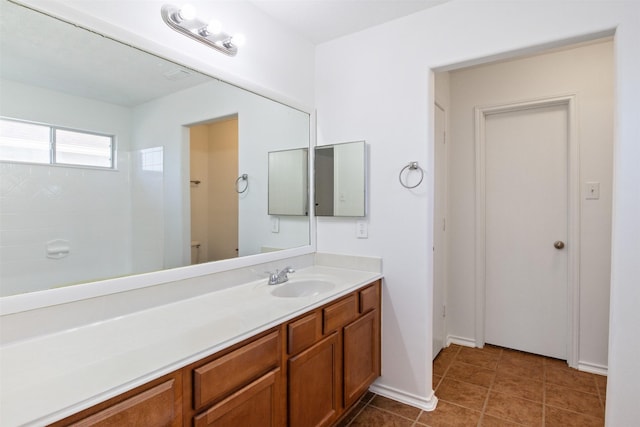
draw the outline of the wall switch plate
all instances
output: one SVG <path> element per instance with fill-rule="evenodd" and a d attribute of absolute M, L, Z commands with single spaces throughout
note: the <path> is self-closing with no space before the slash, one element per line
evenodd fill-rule
<path fill-rule="evenodd" d="M 271 232 L 274 233 L 279 233 L 279 218 L 277 217 L 272 217 L 271 222 Z"/>
<path fill-rule="evenodd" d="M 366 222 L 364 221 L 357 221 L 356 224 L 356 237 L 359 238 L 368 238 L 368 226 Z"/>
<path fill-rule="evenodd" d="M 589 200 L 598 200 L 600 197 L 600 183 L 598 182 L 587 182 L 586 185 L 586 199 Z"/>

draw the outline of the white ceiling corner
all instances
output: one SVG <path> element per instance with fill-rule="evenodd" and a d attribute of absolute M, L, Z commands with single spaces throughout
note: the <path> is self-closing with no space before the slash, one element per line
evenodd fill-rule
<path fill-rule="evenodd" d="M 250 3 L 286 27 L 315 44 L 318 44 L 399 18 L 444 3 L 450 0 L 251 0 Z"/>

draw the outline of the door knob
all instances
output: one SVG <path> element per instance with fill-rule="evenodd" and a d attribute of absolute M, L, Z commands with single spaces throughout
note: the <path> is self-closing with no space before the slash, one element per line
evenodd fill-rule
<path fill-rule="evenodd" d="M 559 250 L 564 248 L 565 245 L 564 242 L 560 241 L 556 241 L 555 243 L 554 241 L 554 247 Z"/>

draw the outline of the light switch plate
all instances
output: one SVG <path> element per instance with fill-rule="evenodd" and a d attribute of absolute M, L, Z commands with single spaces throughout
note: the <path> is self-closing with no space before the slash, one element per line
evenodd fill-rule
<path fill-rule="evenodd" d="M 356 224 L 356 237 L 359 238 L 368 238 L 368 224 L 364 221 L 357 221 Z"/>
<path fill-rule="evenodd" d="M 279 218 L 277 217 L 272 217 L 271 222 L 271 232 L 274 233 L 279 233 Z"/>
<path fill-rule="evenodd" d="M 587 182 L 586 185 L 586 199 L 589 200 L 598 200 L 600 197 L 600 183 L 598 182 Z"/>

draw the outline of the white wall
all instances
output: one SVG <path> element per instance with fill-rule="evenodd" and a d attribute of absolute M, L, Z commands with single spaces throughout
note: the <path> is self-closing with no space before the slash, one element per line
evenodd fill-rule
<path fill-rule="evenodd" d="M 72 167 L 7 163 L 0 163 L 0 179 L 3 183 L 0 198 L 0 296 L 48 289 L 64 285 L 127 274 L 131 272 L 131 201 L 129 187 L 129 157 L 130 109 L 114 105 L 10 81 L 1 80 L 0 87 L 3 99 L 12 101 L 0 103 L 0 116 L 82 130 L 115 135 L 118 155 L 116 171 Z M 45 244 L 49 241 L 59 239 L 69 241 L 70 255 L 60 259 L 46 258 Z"/>
<path fill-rule="evenodd" d="M 593 181 L 600 183 L 600 200 L 586 200 L 586 192 L 580 196 L 579 299 L 579 353 L 576 357 L 580 367 L 588 369 L 606 369 L 608 348 L 609 286 L 610 276 L 613 140 L 613 42 L 603 42 L 582 47 L 516 60 L 479 66 L 450 72 L 451 96 L 449 194 L 450 200 L 449 223 L 449 283 L 448 292 L 449 334 L 472 342 L 477 340 L 475 320 L 475 246 L 468 243 L 474 240 L 475 167 L 474 130 L 474 106 L 496 105 L 570 94 L 576 94 L 576 112 L 579 147 L 580 188 Z"/>
<path fill-rule="evenodd" d="M 630 300 L 640 301 L 637 284 L 640 231 L 638 227 L 640 204 L 638 193 L 640 148 L 637 143 L 640 132 L 636 99 L 640 91 L 638 79 L 640 65 L 635 45 L 640 38 L 639 5 L 632 2 L 498 2 L 473 2 L 453 1 L 414 15 L 321 45 L 316 50 L 316 102 L 318 114 L 318 144 L 363 138 L 371 145 L 369 239 L 355 239 L 353 221 L 318 221 L 318 250 L 383 256 L 385 277 L 383 297 L 383 376 L 377 383 L 380 388 L 430 404 L 431 378 L 432 209 L 433 180 L 432 111 L 433 88 L 430 68 L 498 58 L 509 52 L 529 52 L 566 41 L 578 40 L 589 34 L 602 34 L 617 28 L 616 37 L 617 124 L 612 281 L 610 367 L 607 420 L 608 425 L 629 425 L 635 422 L 635 398 L 640 394 L 640 367 L 632 362 L 640 357 L 640 345 L 632 339 L 635 325 L 640 324 L 640 316 Z M 414 192 L 404 190 L 397 182 L 397 173 L 409 160 L 418 160 L 427 170 L 427 181 Z"/>

